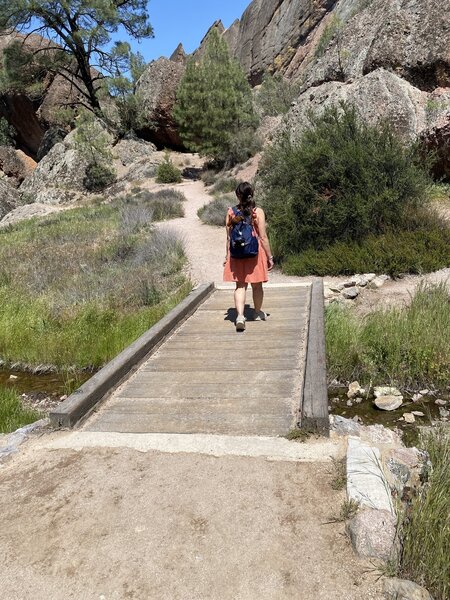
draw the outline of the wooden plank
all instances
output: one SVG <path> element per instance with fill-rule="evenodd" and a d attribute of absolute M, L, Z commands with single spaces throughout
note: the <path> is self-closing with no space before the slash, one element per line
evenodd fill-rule
<path fill-rule="evenodd" d="M 91 422 L 84 430 L 91 431 L 110 431 L 124 433 L 192 433 L 274 436 L 284 435 L 292 428 L 293 418 L 289 415 L 282 415 L 262 414 L 252 415 L 245 419 L 240 415 L 233 415 L 222 413 L 212 413 L 199 419 L 194 415 L 190 415 L 186 413 L 169 416 L 163 416 L 160 420 L 156 414 L 136 414 L 134 419 L 124 417 L 121 413 L 108 412 L 103 415 L 101 420 Z"/>
<path fill-rule="evenodd" d="M 110 412 L 132 415 L 152 414 L 165 415 L 171 418 L 175 415 L 181 415 L 185 413 L 199 418 L 215 413 L 219 414 L 242 415 L 243 419 L 258 414 L 273 415 L 278 416 L 285 413 L 292 414 L 292 397 L 281 397 L 268 399 L 249 397 L 231 398 L 224 394 L 222 398 L 218 397 L 214 398 L 155 398 L 149 399 L 133 397 L 119 397 L 115 399 L 110 408 Z"/>
<path fill-rule="evenodd" d="M 194 399 L 215 398 L 257 398 L 262 399 L 276 398 L 291 393 L 293 384 L 293 376 L 278 376 L 275 384 L 273 380 L 268 382 L 250 384 L 245 380 L 245 392 L 243 396 L 243 388 L 233 376 L 234 381 L 226 381 L 222 374 L 222 382 L 199 383 L 195 382 L 174 380 L 173 375 L 171 383 L 163 383 L 158 380 L 160 375 L 170 375 L 170 373 L 156 372 L 147 372 L 138 378 L 124 384 L 119 394 L 122 397 L 163 398 L 190 398 Z"/>
<path fill-rule="evenodd" d="M 301 413 L 301 427 L 318 431 L 329 436 L 329 423 L 328 400 L 326 372 L 326 355 L 325 340 L 323 280 L 314 281 L 311 292 L 311 304 L 307 347 L 305 372 Z"/>

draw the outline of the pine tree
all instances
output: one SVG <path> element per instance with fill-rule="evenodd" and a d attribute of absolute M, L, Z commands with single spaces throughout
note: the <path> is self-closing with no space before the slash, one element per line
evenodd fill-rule
<path fill-rule="evenodd" d="M 35 49 L 29 49 L 20 37 L 7 49 L 3 66 L 10 84 L 24 85 L 32 80 L 21 81 L 26 74 L 24 69 L 18 70 L 17 65 L 25 66 L 34 82 L 39 75 L 48 72 L 62 76 L 77 90 L 85 106 L 99 114 L 101 113 L 99 95 L 103 88 L 105 74 L 113 76 L 118 69 L 129 68 L 130 56 L 125 50 L 128 45 L 117 44 L 111 48 L 110 43 L 112 34 L 123 28 L 129 36 L 139 39 L 152 36 L 152 29 L 148 21 L 147 0 L 75 0 L 60 2 L 54 2 L 47 0 L 0 0 L 0 34 L 14 30 L 38 33 L 48 40 L 48 45 Z"/>
<path fill-rule="evenodd" d="M 174 116 L 179 128 L 181 138 L 188 148 L 205 156 L 211 157 L 220 163 L 233 162 L 235 139 L 241 137 L 243 132 L 249 132 L 253 136 L 257 123 L 257 119 L 254 109 L 251 89 L 238 62 L 231 58 L 226 43 L 217 30 L 213 29 L 209 35 L 204 54 L 198 61 L 195 57 L 188 62 L 185 74 L 180 83 L 177 93 L 177 98 L 174 110 Z"/>

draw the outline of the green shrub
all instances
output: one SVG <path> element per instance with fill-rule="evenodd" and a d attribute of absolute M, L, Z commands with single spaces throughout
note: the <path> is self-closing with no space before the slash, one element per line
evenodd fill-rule
<path fill-rule="evenodd" d="M 8 433 L 33 422 L 39 419 L 39 413 L 30 409 L 23 408 L 21 404 L 20 397 L 14 390 L 0 385 L 0 433 Z"/>
<path fill-rule="evenodd" d="M 212 190 L 213 194 L 225 194 L 235 192 L 236 189 L 240 182 L 240 181 L 233 177 L 222 176 L 217 178 L 217 179 L 213 186 Z"/>
<path fill-rule="evenodd" d="M 282 254 L 297 253 L 309 247 L 321 249 L 337 241 L 359 241 L 371 234 L 379 235 L 391 230 L 399 230 L 411 222 L 411 217 L 426 200 L 426 192 L 429 181 L 425 168 L 418 160 L 416 148 L 402 146 L 387 123 L 371 126 L 360 120 L 354 107 L 342 103 L 338 106 L 328 107 L 321 116 L 310 116 L 311 123 L 298 142 L 292 141 L 287 133 L 267 150 L 261 169 L 264 207 L 271 225 L 271 239 Z"/>
<path fill-rule="evenodd" d="M 256 95 L 256 102 L 264 116 L 274 116 L 282 114 L 286 114 L 289 110 L 293 101 L 299 96 L 300 90 L 300 85 L 289 80 L 278 73 L 274 75 L 266 73 L 263 78 L 262 84 Z"/>
<path fill-rule="evenodd" d="M 337 15 L 332 15 L 330 21 L 326 26 L 320 39 L 315 51 L 315 57 L 319 58 L 323 56 L 327 48 L 331 41 L 335 36 L 341 32 L 343 26 L 343 22 Z"/>
<path fill-rule="evenodd" d="M 262 150 L 263 145 L 261 139 L 252 128 L 242 128 L 237 130 L 230 140 L 226 155 L 221 158 L 225 168 L 230 168 L 237 164 L 246 162 L 250 158 Z"/>
<path fill-rule="evenodd" d="M 101 191 L 116 181 L 116 175 L 113 169 L 100 163 L 90 163 L 86 169 L 86 174 L 83 183 L 84 186 L 88 191 L 95 192 Z"/>
<path fill-rule="evenodd" d="M 197 214 L 201 221 L 209 225 L 218 226 L 225 226 L 225 216 L 227 212 L 227 208 L 234 205 L 237 202 L 233 196 L 220 196 L 206 204 L 197 211 Z"/>
<path fill-rule="evenodd" d="M 4 117 L 0 117 L 0 146 L 14 146 L 14 138 L 16 131 L 14 127 L 10 125 L 8 121 Z"/>
<path fill-rule="evenodd" d="M 400 528 L 400 534 L 402 541 L 402 554 L 399 576 L 413 580 L 426 587 L 436 600 L 447 600 L 450 596 L 450 512 L 449 508 L 450 490 L 450 436 L 448 427 L 441 427 L 422 436 L 420 447 L 425 449 L 429 454 L 432 466 L 428 480 L 417 496 L 413 500 L 403 516 L 403 522 Z"/>
<path fill-rule="evenodd" d="M 159 183 L 181 183 L 182 179 L 181 171 L 174 165 L 167 153 L 163 162 L 159 165 L 157 170 L 157 174 L 156 181 Z"/>
<path fill-rule="evenodd" d="M 212 169 L 207 169 L 201 173 L 201 180 L 203 181 L 206 186 L 210 186 L 214 184 L 216 182 L 217 178 L 218 177 L 216 172 Z"/>
<path fill-rule="evenodd" d="M 449 292 L 445 285 L 441 284 L 419 289 L 408 307 L 373 312 L 361 320 L 348 308 L 335 303 L 326 308 L 326 342 L 328 375 L 330 380 L 350 381 L 356 379 L 367 384 L 371 380 L 374 384 L 390 382 L 398 386 L 419 388 L 433 386 L 445 388 L 448 383 L 448 358 L 450 354 L 450 311 Z"/>
<path fill-rule="evenodd" d="M 125 202 L 128 207 L 128 214 L 132 221 L 137 219 L 149 223 L 153 221 L 161 221 L 184 216 L 184 212 L 183 203 L 186 199 L 183 193 L 177 190 L 171 189 L 163 189 L 155 192 L 151 192 L 147 190 L 142 190 L 138 193 L 121 198 L 116 203 L 122 206 Z"/>
<path fill-rule="evenodd" d="M 404 273 L 420 274 L 426 272 L 430 272 L 447 267 L 450 263 L 450 229 L 435 225 L 426 228 L 409 231 L 390 232 L 379 236 L 371 235 L 360 242 L 345 241 L 335 243 L 321 250 L 310 248 L 298 254 L 288 256 L 283 265 L 283 271 L 289 275 L 315 275 L 319 276 L 334 275 L 346 275 L 365 272 L 386 273 L 394 277 Z"/>

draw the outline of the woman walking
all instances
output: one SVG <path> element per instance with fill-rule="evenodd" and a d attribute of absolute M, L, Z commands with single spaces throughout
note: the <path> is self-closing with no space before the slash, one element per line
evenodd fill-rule
<path fill-rule="evenodd" d="M 245 322 L 244 311 L 247 287 L 250 282 L 252 288 L 255 320 L 266 320 L 266 314 L 262 311 L 263 297 L 263 283 L 268 281 L 268 272 L 273 269 L 274 264 L 269 242 L 266 231 L 266 224 L 264 211 L 255 205 L 254 197 L 254 190 L 250 183 L 246 182 L 239 184 L 235 192 L 239 203 L 234 207 L 228 209 L 226 217 L 227 242 L 223 281 L 236 283 L 234 298 L 237 315 L 236 322 L 236 331 L 245 331 Z M 249 244 L 237 243 L 238 237 L 235 228 L 239 228 L 246 236 L 245 227 L 254 239 Z M 242 246 L 242 250 L 235 246 Z"/>

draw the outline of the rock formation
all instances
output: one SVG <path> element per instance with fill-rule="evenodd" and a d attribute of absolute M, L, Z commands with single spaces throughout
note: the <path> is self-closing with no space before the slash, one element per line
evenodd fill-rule
<path fill-rule="evenodd" d="M 20 196 L 18 192 L 6 181 L 4 177 L 0 177 L 0 220 L 8 213 L 14 209 L 18 206 L 20 200 Z"/>
<path fill-rule="evenodd" d="M 16 187 L 29 175 L 32 173 L 36 165 L 35 161 L 20 150 L 17 150 L 9 146 L 0 146 L 0 169 L 8 178 L 10 184 Z"/>
<path fill-rule="evenodd" d="M 252 84 L 259 84 L 265 71 L 279 72 L 289 78 L 302 81 L 301 94 L 287 117 L 288 128 L 298 136 L 307 123 L 308 110 L 321 111 L 326 106 L 343 100 L 352 102 L 364 118 L 371 122 L 387 117 L 403 139 L 423 138 L 427 146 L 437 151 L 436 174 L 450 178 L 450 169 L 448 156 L 450 100 L 450 11 L 443 10 L 441 0 L 411 0 L 407 3 L 386 0 L 253 0 L 239 20 L 222 33 L 232 53 L 240 61 Z"/>
<path fill-rule="evenodd" d="M 144 114 L 149 126 L 139 131 L 139 135 L 161 147 L 167 146 L 177 149 L 182 149 L 183 145 L 172 116 L 172 111 L 176 96 L 177 87 L 185 71 L 185 66 L 184 62 L 161 58 L 150 63 L 137 83 L 137 92 L 142 97 Z"/>

